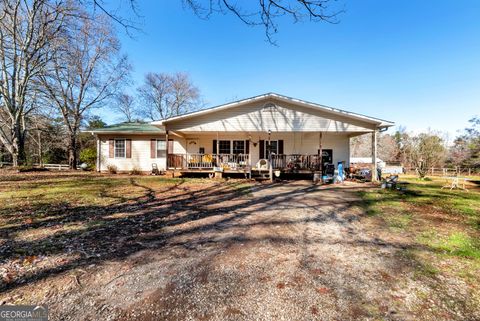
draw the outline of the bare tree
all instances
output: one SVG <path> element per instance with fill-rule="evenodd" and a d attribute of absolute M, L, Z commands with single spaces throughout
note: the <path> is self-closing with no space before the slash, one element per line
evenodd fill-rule
<path fill-rule="evenodd" d="M 128 122 L 133 122 L 136 118 L 136 113 L 135 102 L 134 97 L 128 94 L 122 93 L 120 94 L 115 97 L 116 103 L 114 109 L 121 114 L 123 119 Z"/>
<path fill-rule="evenodd" d="M 405 153 L 406 159 L 410 165 L 414 167 L 420 178 L 424 178 L 427 174 L 429 169 L 436 166 L 442 166 L 446 156 L 446 148 L 444 144 L 444 140 L 438 134 L 429 132 L 427 133 L 421 133 L 415 136 L 410 136 L 405 142 Z"/>
<path fill-rule="evenodd" d="M 199 90 L 192 82 L 187 74 L 183 73 L 176 73 L 172 75 L 164 73 L 149 73 L 145 76 L 144 85 L 137 89 L 140 96 L 144 103 L 140 111 L 144 117 L 154 120 L 164 119 L 191 111 L 200 107 L 200 95 Z"/>
<path fill-rule="evenodd" d="M 380 133 L 378 136 L 378 141 L 377 156 L 382 160 L 388 162 L 397 162 L 401 160 L 397 156 L 399 152 L 395 139 L 392 135 L 384 133 Z M 371 150 L 372 146 L 371 139 L 371 134 L 366 134 L 354 137 L 350 141 L 350 145 L 351 155 L 354 157 L 371 157 L 372 153 Z"/>
<path fill-rule="evenodd" d="M 120 56 L 120 46 L 109 20 L 102 15 L 89 17 L 84 13 L 79 17 L 69 21 L 69 29 L 60 45 L 61 50 L 56 53 L 51 61 L 48 73 L 42 78 L 47 94 L 61 114 L 68 131 L 68 155 L 70 168 L 76 169 L 78 149 L 77 139 L 83 116 L 92 108 L 100 107 L 117 93 L 119 87 L 129 74 L 130 67 L 125 56 Z"/>
<path fill-rule="evenodd" d="M 62 1 L 42 0 L 1 0 L 0 5 L 0 108 L 0 140 L 12 156 L 14 166 L 22 164 L 25 159 L 26 116 L 35 108 L 36 97 L 35 82 L 55 51 L 54 47 L 55 39 L 62 30 L 68 10 Z"/>

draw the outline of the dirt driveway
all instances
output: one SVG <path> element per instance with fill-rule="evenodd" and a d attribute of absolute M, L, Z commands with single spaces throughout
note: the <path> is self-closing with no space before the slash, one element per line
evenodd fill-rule
<path fill-rule="evenodd" d="M 409 271 L 408 263 L 397 253 L 404 245 L 400 242 L 387 243 L 370 234 L 360 221 L 363 214 L 356 191 L 370 186 L 351 183 L 338 188 L 327 188 L 313 185 L 309 182 L 297 181 L 270 185 L 256 184 L 246 193 L 229 198 L 221 188 L 185 191 L 185 196 L 177 196 L 175 211 L 165 204 L 152 202 L 141 220 L 148 220 L 153 228 L 137 229 L 134 240 L 123 232 L 134 233 L 118 222 L 115 227 L 121 237 L 111 244 L 98 235 L 99 242 L 104 242 L 107 250 L 123 242 L 134 242 L 136 249 L 127 255 L 89 265 L 55 276 L 55 283 L 48 277 L 22 290 L 35 292 L 38 299 L 49 305 L 53 320 L 247 320 L 399 320 L 414 319 L 409 313 L 409 284 L 403 276 Z M 132 208 L 130 214 L 139 216 L 138 209 Z"/>

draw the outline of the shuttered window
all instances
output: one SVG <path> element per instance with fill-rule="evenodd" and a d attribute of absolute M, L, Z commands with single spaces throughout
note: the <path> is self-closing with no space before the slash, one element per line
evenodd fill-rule
<path fill-rule="evenodd" d="M 273 140 L 269 142 L 267 140 L 265 143 L 265 155 L 269 155 L 269 153 L 274 154 L 278 154 L 278 141 L 274 140 Z"/>
<path fill-rule="evenodd" d="M 243 140 L 234 140 L 233 143 L 233 154 L 245 154 L 245 141 Z"/>
<path fill-rule="evenodd" d="M 117 158 L 126 158 L 126 140 L 124 139 L 115 139 L 114 146 L 114 157 Z"/>
<path fill-rule="evenodd" d="M 231 141 L 229 140 L 219 140 L 219 154 L 230 154 L 231 152 Z"/>

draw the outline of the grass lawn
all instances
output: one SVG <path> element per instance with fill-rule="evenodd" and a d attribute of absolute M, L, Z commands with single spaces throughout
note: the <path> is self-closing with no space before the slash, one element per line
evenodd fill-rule
<path fill-rule="evenodd" d="M 476 319 L 480 317 L 480 234 L 480 177 L 473 177 L 467 187 L 469 191 L 441 189 L 445 182 L 442 178 L 427 178 L 422 180 L 412 176 L 405 176 L 401 178 L 403 191 L 377 189 L 359 192 L 362 198 L 368 221 L 375 227 L 375 232 L 383 239 L 392 239 L 403 240 L 408 244 L 403 251 L 403 255 L 414 262 L 416 277 L 421 278 L 430 283 L 437 291 L 427 296 L 425 301 L 436 300 L 440 304 L 454 304 L 454 302 L 469 306 L 470 311 L 476 311 L 476 317 L 465 319 Z M 457 282 L 464 283 L 472 290 L 468 294 L 469 302 L 455 302 L 464 299 L 455 297 L 449 288 L 450 284 Z"/>

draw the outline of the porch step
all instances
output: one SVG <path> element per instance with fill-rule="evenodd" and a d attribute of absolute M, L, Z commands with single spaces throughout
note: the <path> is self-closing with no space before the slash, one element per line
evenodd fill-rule
<path fill-rule="evenodd" d="M 252 170 L 251 173 L 251 177 L 255 179 L 262 180 L 266 180 L 270 179 L 270 176 L 268 171 L 258 171 Z"/>

